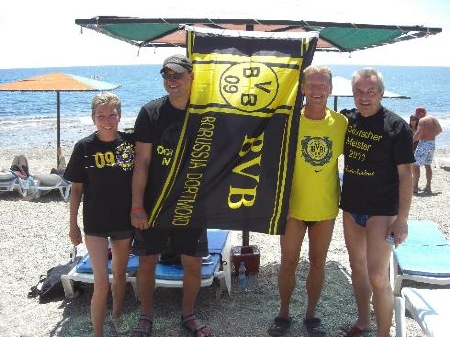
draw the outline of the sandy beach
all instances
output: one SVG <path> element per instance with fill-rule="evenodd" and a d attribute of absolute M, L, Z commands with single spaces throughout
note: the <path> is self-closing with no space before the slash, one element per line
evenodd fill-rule
<path fill-rule="evenodd" d="M 85 294 L 72 300 L 61 298 L 46 304 L 40 304 L 37 298 L 27 298 L 30 287 L 36 284 L 41 274 L 45 274 L 49 268 L 68 261 L 71 245 L 68 237 L 69 205 L 61 199 L 59 193 L 55 191 L 34 201 L 22 200 L 17 191 L 0 194 L 0 228 L 3 236 L 0 242 L 0 277 L 2 281 L 0 303 L 0 336 L 11 337 L 66 336 L 91 336 L 92 332 L 89 314 L 90 299 L 92 292 L 92 285 L 84 285 Z M 280 257 L 279 237 L 256 233 L 250 233 L 250 244 L 259 246 L 261 258 L 258 291 L 243 294 L 234 292 L 230 295 L 219 292 L 217 285 L 202 288 L 199 295 L 197 309 L 198 316 L 210 325 L 214 332 L 214 336 L 250 336 L 268 336 L 266 330 L 278 311 L 277 275 Z M 347 253 L 343 237 L 341 213 L 339 214 L 328 256 L 326 271 L 326 282 L 316 315 L 321 318 L 330 336 L 338 336 L 340 325 L 354 322 L 356 310 L 349 275 L 350 271 Z M 448 202 L 450 195 L 450 172 L 436 167 L 433 171 L 432 195 L 420 194 L 414 197 L 409 219 L 428 219 L 438 223 L 442 232 L 450 239 Z M 155 295 L 155 311 L 153 336 L 189 336 L 180 326 L 181 289 L 158 288 Z M 0 168 L 9 168 L 14 155 L 23 153 L 28 157 L 31 173 L 49 173 L 56 160 L 56 150 L 50 146 L 24 151 L 0 150 Z M 297 273 L 297 287 L 293 297 L 291 309 L 295 322 L 288 336 L 306 336 L 301 323 L 305 308 L 305 282 L 308 266 L 308 244 L 306 239 Z M 124 314 L 130 326 L 134 326 L 139 315 L 139 306 L 132 289 L 128 284 Z M 407 316 L 407 336 L 412 337 L 425 337 L 418 325 Z M 233 245 L 242 245 L 240 232 L 232 232 Z M 439 149 L 435 156 L 450 157 L 449 150 Z M 68 147 L 63 149 L 68 160 L 72 149 Z M 424 171 L 419 186 L 424 187 Z M 391 330 L 391 336 L 395 336 L 394 324 Z M 377 336 L 373 330 L 367 336 Z"/>

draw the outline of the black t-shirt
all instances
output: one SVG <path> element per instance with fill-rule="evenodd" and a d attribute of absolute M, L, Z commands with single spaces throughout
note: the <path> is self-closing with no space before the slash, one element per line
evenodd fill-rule
<path fill-rule="evenodd" d="M 135 140 L 139 142 L 152 144 L 152 156 L 149 168 L 148 179 L 144 199 L 144 204 L 148 213 L 150 213 L 151 208 L 154 204 L 166 179 L 170 167 L 170 163 L 174 155 L 184 120 L 186 116 L 186 110 L 181 110 L 176 108 L 171 105 L 167 95 L 163 97 L 152 101 L 142 107 L 136 120 L 134 130 Z"/>
<path fill-rule="evenodd" d="M 83 215 L 84 233 L 89 234 L 98 234 L 115 231 L 124 231 L 132 229 L 130 217 L 131 199 L 131 182 L 134 163 L 134 142 L 132 134 L 120 132 L 117 140 L 110 142 L 104 142 L 99 140 L 96 132 L 76 143 L 72 154 L 64 174 L 64 178 L 74 183 L 83 183 Z"/>
<path fill-rule="evenodd" d="M 405 120 L 396 114 L 382 107 L 375 115 L 368 117 L 363 117 L 359 113 L 351 112 L 347 114 L 348 124 L 344 148 L 345 161 L 344 170 L 344 177 L 340 205 L 343 210 L 348 212 L 371 215 L 397 215 L 399 202 L 399 181 L 397 165 L 415 162 L 412 144 L 412 133 L 411 129 Z"/>

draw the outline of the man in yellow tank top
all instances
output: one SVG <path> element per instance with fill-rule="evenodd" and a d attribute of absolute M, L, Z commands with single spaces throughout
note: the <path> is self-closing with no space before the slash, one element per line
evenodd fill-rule
<path fill-rule="evenodd" d="M 280 310 L 268 332 L 271 336 L 280 336 L 286 333 L 291 326 L 290 307 L 290 300 L 295 287 L 295 274 L 298 263 L 304 236 L 308 231 L 309 243 L 309 253 L 310 267 L 306 283 L 307 295 L 307 307 L 303 323 L 307 331 L 316 335 L 327 335 L 320 320 L 315 313 L 317 304 L 319 300 L 325 277 L 325 262 L 332 235 L 335 219 L 339 210 L 338 206 L 340 188 L 338 170 L 338 157 L 342 154 L 347 123 L 346 117 L 330 109 L 326 106 L 328 98 L 332 91 L 332 72 L 327 66 L 313 65 L 305 69 L 301 89 L 306 99 L 305 106 L 301 113 L 299 133 L 294 174 L 291 191 L 289 216 L 287 222 L 285 234 L 280 236 L 281 251 L 282 255 L 278 279 L 280 299 Z"/>

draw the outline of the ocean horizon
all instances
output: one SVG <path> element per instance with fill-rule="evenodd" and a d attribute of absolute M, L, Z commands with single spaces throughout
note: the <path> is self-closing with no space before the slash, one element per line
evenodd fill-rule
<path fill-rule="evenodd" d="M 407 120 L 417 107 L 422 106 L 431 114 L 438 118 L 443 128 L 443 133 L 436 139 L 437 148 L 450 149 L 450 67 L 435 67 L 389 66 L 381 65 L 376 67 L 384 76 L 386 90 L 410 97 L 409 99 L 384 98 L 382 104 Z M 56 71 L 100 80 L 121 85 L 115 92 L 122 99 L 122 112 L 121 129 L 133 127 L 135 119 L 142 105 L 153 99 L 163 96 L 165 93 L 159 72 L 160 65 L 151 64 L 145 65 L 89 66 L 42 68 L 0 69 L 0 84 Z M 56 146 L 56 92 L 0 92 L 0 143 L 3 148 L 22 149 L 46 146 Z M 90 116 L 91 112 L 90 104 L 95 92 L 60 92 L 61 130 L 61 145 L 70 147 L 79 139 L 87 135 L 95 130 Z M 359 65 L 329 65 L 334 75 L 350 79 L 353 72 L 362 67 Z M 338 97 L 338 110 L 354 108 L 353 97 Z M 328 106 L 334 108 L 333 97 L 329 97 Z"/>

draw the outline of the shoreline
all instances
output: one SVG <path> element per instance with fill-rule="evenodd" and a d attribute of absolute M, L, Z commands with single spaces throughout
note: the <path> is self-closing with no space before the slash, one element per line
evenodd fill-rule
<path fill-rule="evenodd" d="M 63 201 L 57 192 L 52 192 L 35 201 L 27 201 L 20 198 L 17 192 L 0 193 L 0 225 L 3 235 L 0 245 L 0 250 L 6 252 L 0 259 L 3 295 L 0 299 L 0 336 L 16 337 L 65 336 L 92 336 L 89 314 L 90 298 L 93 286 L 84 283 L 85 294 L 72 300 L 60 299 L 41 305 L 36 298 L 27 298 L 28 291 L 49 268 L 68 261 L 71 248 L 68 236 L 69 204 Z M 197 305 L 197 315 L 213 329 L 214 336 L 267 336 L 266 331 L 278 310 L 279 304 L 277 285 L 277 276 L 280 258 L 279 237 L 251 232 L 250 244 L 259 246 L 260 256 L 259 291 L 245 294 L 233 293 L 229 296 L 218 292 L 216 284 L 201 289 Z M 338 336 L 339 326 L 355 321 L 356 312 L 350 279 L 350 269 L 342 231 L 342 216 L 340 212 L 337 218 L 326 264 L 326 282 L 317 310 L 317 316 L 321 317 L 330 336 Z M 450 215 L 445 206 L 450 198 L 450 171 L 433 167 L 432 195 L 421 194 L 413 197 L 410 219 L 428 219 L 436 222 L 448 240 L 450 239 Z M 152 336 L 188 336 L 180 328 L 179 320 L 180 312 L 181 290 L 172 288 L 158 288 L 155 294 L 155 323 Z M 15 149 L 0 149 L 0 167 L 8 169 L 14 156 L 23 153 L 28 157 L 31 173 L 48 173 L 56 162 L 56 146 L 47 145 L 39 148 Z M 305 308 L 305 283 L 308 267 L 308 241 L 305 237 L 297 273 L 297 285 L 294 292 L 291 305 L 294 323 L 288 336 L 303 336 L 302 323 Z M 135 326 L 139 313 L 138 303 L 129 284 L 125 300 L 124 315 L 131 328 Z M 409 336 L 424 337 L 419 325 L 407 316 L 407 332 Z M 242 245 L 241 232 L 232 232 L 232 245 Z M 63 144 L 63 151 L 68 161 L 73 146 Z M 450 151 L 437 149 L 435 157 L 450 156 Z M 420 186 L 424 185 L 424 172 L 422 168 Z M 365 336 L 376 337 L 375 330 Z M 394 324 L 391 329 L 391 336 L 395 335 Z M 109 311 L 112 305 L 110 300 L 108 305 Z"/>

